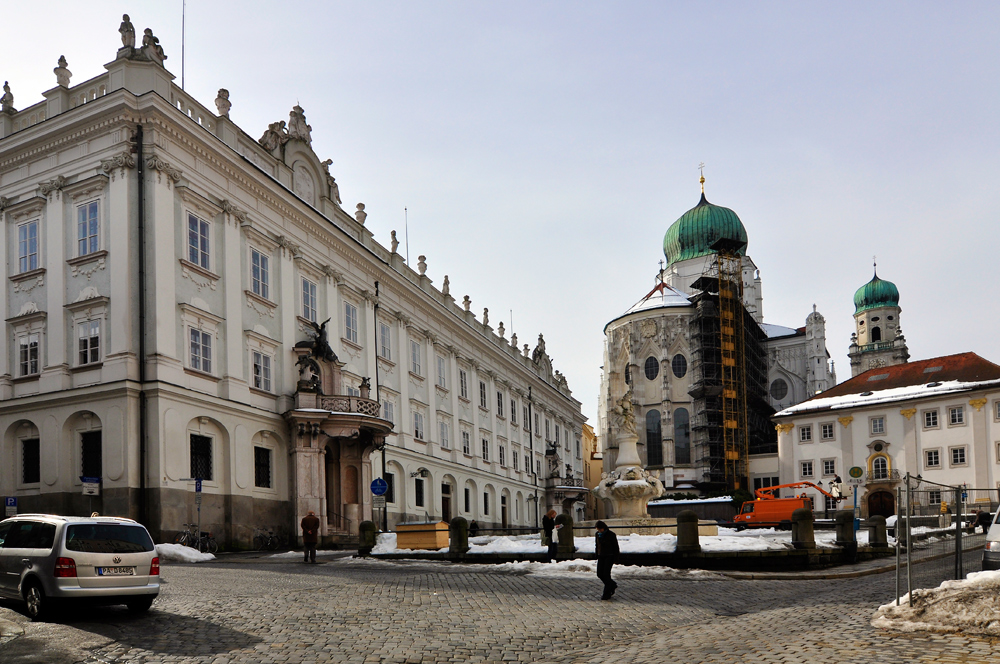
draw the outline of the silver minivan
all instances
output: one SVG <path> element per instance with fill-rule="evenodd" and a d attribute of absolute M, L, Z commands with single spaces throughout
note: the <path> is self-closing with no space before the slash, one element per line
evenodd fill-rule
<path fill-rule="evenodd" d="M 997 522 L 1000 517 L 1000 509 L 998 509 L 988 530 L 987 529 L 986 540 L 983 553 L 982 564 L 982 570 L 996 570 L 1000 569 L 1000 523 Z"/>
<path fill-rule="evenodd" d="M 149 609 L 159 592 L 159 559 L 149 533 L 141 524 L 126 518 L 101 516 L 79 517 L 36 514 L 25 514 L 0 521 L 0 596 L 23 601 L 31 618 L 40 619 L 50 612 L 54 603 L 66 603 L 70 600 L 87 600 L 104 604 L 125 604 L 131 612 L 143 612 Z"/>

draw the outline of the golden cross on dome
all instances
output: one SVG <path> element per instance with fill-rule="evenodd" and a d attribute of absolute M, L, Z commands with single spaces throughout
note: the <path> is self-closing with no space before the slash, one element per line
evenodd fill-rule
<path fill-rule="evenodd" d="M 698 167 L 700 172 L 700 177 L 699 181 L 701 185 L 701 193 L 704 194 L 704 186 L 705 180 L 703 170 L 705 166 L 705 162 L 700 162 Z"/>

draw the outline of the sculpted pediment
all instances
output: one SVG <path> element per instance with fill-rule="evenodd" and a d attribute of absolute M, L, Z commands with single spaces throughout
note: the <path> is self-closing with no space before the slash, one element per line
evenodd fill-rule
<path fill-rule="evenodd" d="M 291 187 L 295 194 L 312 206 L 318 208 L 321 199 L 328 199 L 337 205 L 341 203 L 338 185 L 329 170 L 332 160 L 321 161 L 311 146 L 311 126 L 306 122 L 304 110 L 297 104 L 291 109 L 288 122 L 282 121 L 271 123 L 258 141 L 260 145 L 281 161 L 291 170 L 292 178 Z"/>

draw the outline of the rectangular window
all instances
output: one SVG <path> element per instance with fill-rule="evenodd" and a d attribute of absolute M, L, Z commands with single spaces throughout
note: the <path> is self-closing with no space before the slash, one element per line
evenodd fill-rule
<path fill-rule="evenodd" d="M 210 269 L 210 227 L 209 223 L 190 214 L 188 216 L 188 258 L 190 262 L 207 270 Z"/>
<path fill-rule="evenodd" d="M 38 221 L 31 221 L 18 226 L 18 245 L 19 273 L 27 272 L 39 268 L 38 245 Z"/>
<path fill-rule="evenodd" d="M 394 491 L 395 477 L 393 473 L 385 473 L 384 479 L 387 485 L 387 490 L 385 494 L 386 502 L 389 503 L 395 503 L 396 501 Z"/>
<path fill-rule="evenodd" d="M 812 429 L 811 425 L 807 426 L 803 426 L 799 427 L 800 442 L 810 442 L 812 439 Z"/>
<path fill-rule="evenodd" d="M 536 460 L 536 467 L 535 474 L 537 475 L 541 475 L 541 464 L 540 460 Z"/>
<path fill-rule="evenodd" d="M 518 471 L 519 467 L 519 454 L 517 449 L 513 449 L 511 456 L 512 466 L 515 471 Z"/>
<path fill-rule="evenodd" d="M 497 417 L 504 418 L 504 396 L 502 391 L 497 391 Z"/>
<path fill-rule="evenodd" d="M 823 460 L 823 475 L 836 475 L 836 471 L 835 469 L 836 465 L 835 460 Z"/>
<path fill-rule="evenodd" d="M 539 417 L 538 413 L 535 413 L 534 418 L 534 434 L 539 436 L 540 432 L 539 421 Z"/>
<path fill-rule="evenodd" d="M 884 417 L 874 417 L 870 419 L 871 427 L 871 433 L 875 435 L 884 434 L 885 432 L 885 422 Z"/>
<path fill-rule="evenodd" d="M 821 435 L 823 440 L 833 440 L 835 435 L 834 424 L 830 423 L 825 423 L 821 425 Z"/>
<path fill-rule="evenodd" d="M 360 389 L 350 386 L 346 386 L 346 391 L 348 396 L 360 397 Z"/>
<path fill-rule="evenodd" d="M 800 466 L 801 470 L 801 477 L 813 477 L 813 461 L 802 461 Z"/>
<path fill-rule="evenodd" d="M 498 449 L 498 460 L 501 467 L 505 466 L 505 446 L 500 445 Z"/>
<path fill-rule="evenodd" d="M 531 471 L 530 457 L 529 454 L 525 454 L 524 457 L 524 468 L 526 472 L 530 473 Z"/>
<path fill-rule="evenodd" d="M 824 496 L 825 508 L 828 511 L 833 511 L 837 509 L 837 500 L 828 496 Z"/>
<path fill-rule="evenodd" d="M 545 439 L 547 442 L 550 438 L 550 420 L 546 418 L 544 423 L 545 425 Z"/>
<path fill-rule="evenodd" d="M 926 463 L 926 467 L 931 468 L 940 466 L 940 452 L 937 450 L 927 450 L 925 453 Z"/>
<path fill-rule="evenodd" d="M 269 392 L 271 391 L 271 357 L 257 351 L 253 351 L 253 386 L 257 389 Z"/>
<path fill-rule="evenodd" d="M 83 256 L 98 251 L 99 247 L 99 224 L 98 215 L 99 207 L 97 201 L 92 201 L 77 208 L 78 212 L 78 256 Z"/>
<path fill-rule="evenodd" d="M 317 285 L 308 279 L 302 278 L 302 315 L 305 319 L 313 322 L 317 322 Z"/>
<path fill-rule="evenodd" d="M 414 496 L 415 506 L 420 507 L 424 507 L 424 480 L 421 478 L 415 478 L 414 483 Z"/>
<path fill-rule="evenodd" d="M 448 423 L 444 422 L 440 422 L 439 425 L 440 442 L 440 446 L 444 449 L 449 449 L 450 445 L 449 440 L 449 427 Z"/>
<path fill-rule="evenodd" d="M 490 507 L 489 500 L 489 494 L 484 491 L 483 498 L 483 514 L 488 516 Z"/>
<path fill-rule="evenodd" d="M 998 402 L 995 402 L 995 418 L 999 420 L 1000 420 L 1000 401 L 996 401 Z"/>
<path fill-rule="evenodd" d="M 575 452 L 577 459 L 582 458 L 581 441 L 577 438 L 575 441 Z"/>
<path fill-rule="evenodd" d="M 560 425 L 556 424 L 555 423 L 554 429 L 555 427 L 555 440 L 557 444 L 560 442 Z"/>
<path fill-rule="evenodd" d="M 379 322 L 379 353 L 382 358 L 391 361 L 392 357 L 391 346 L 391 333 L 389 325 Z"/>
<path fill-rule="evenodd" d="M 269 448 L 254 446 L 254 460 L 255 466 L 254 471 L 255 483 L 255 487 L 262 488 L 272 488 L 272 474 L 271 465 L 272 453 Z"/>
<path fill-rule="evenodd" d="M 765 488 L 773 486 L 777 486 L 780 482 L 778 477 L 755 477 L 754 480 L 754 490 Z"/>
<path fill-rule="evenodd" d="M 928 493 L 928 501 L 930 505 L 940 505 L 942 495 L 940 490 L 929 490 Z"/>
<path fill-rule="evenodd" d="M 19 339 L 19 376 L 25 376 L 39 373 L 39 334 L 22 335 Z"/>
<path fill-rule="evenodd" d="M 460 396 L 465 399 L 468 399 L 469 396 L 468 391 L 468 379 L 467 372 L 462 369 L 459 370 L 460 390 Z"/>
<path fill-rule="evenodd" d="M 190 354 L 191 368 L 200 371 L 211 373 L 211 353 L 212 337 L 208 332 L 204 332 L 194 329 L 190 329 Z"/>
<path fill-rule="evenodd" d="M 34 484 L 40 482 L 40 448 L 39 439 L 22 439 L 22 484 Z"/>
<path fill-rule="evenodd" d="M 209 481 L 213 479 L 212 446 L 212 439 L 208 437 L 194 434 L 190 435 L 190 477 Z"/>
<path fill-rule="evenodd" d="M 444 358 L 440 356 L 437 356 L 437 385 L 443 388 L 447 388 L 446 375 L 446 362 Z"/>
<path fill-rule="evenodd" d="M 100 359 L 100 321 L 87 321 L 78 325 L 78 365 L 84 365 L 98 362 Z"/>
<path fill-rule="evenodd" d="M 102 431 L 81 432 L 81 476 L 99 478 L 103 477 L 102 439 Z"/>
<path fill-rule="evenodd" d="M 479 385 L 480 395 L 480 406 L 485 409 L 488 409 L 487 390 L 486 384 L 484 381 L 480 381 Z"/>
<path fill-rule="evenodd" d="M 951 449 L 952 461 L 952 465 L 964 465 L 966 462 L 966 447 L 957 447 Z"/>
<path fill-rule="evenodd" d="M 522 408 L 523 419 L 522 419 L 524 428 L 528 428 L 530 423 L 529 420 L 529 409 L 527 405 L 523 405 Z"/>
<path fill-rule="evenodd" d="M 382 418 L 390 422 L 395 423 L 394 414 L 394 403 L 386 399 L 382 399 Z"/>
<path fill-rule="evenodd" d="M 463 453 L 467 455 L 471 455 L 471 436 L 469 432 L 463 430 L 462 435 L 462 439 Z"/>
<path fill-rule="evenodd" d="M 421 370 L 421 344 L 411 339 L 410 342 L 411 368 L 412 373 L 418 375 L 422 375 Z"/>
<path fill-rule="evenodd" d="M 345 306 L 344 310 L 345 314 L 345 330 L 344 334 L 346 339 L 351 342 L 357 344 L 358 342 L 358 314 L 357 307 L 349 302 L 345 302 Z"/>
<path fill-rule="evenodd" d="M 464 488 L 463 495 L 464 501 L 464 511 L 467 513 L 471 511 L 471 492 L 469 488 Z"/>
<path fill-rule="evenodd" d="M 924 412 L 924 428 L 937 428 L 939 425 L 938 416 L 938 412 L 935 410 Z"/>
<path fill-rule="evenodd" d="M 949 419 L 951 425 L 957 425 L 964 424 L 964 407 L 955 407 L 953 408 L 949 408 Z"/>
<path fill-rule="evenodd" d="M 489 461 L 489 443 L 488 439 L 481 439 L 482 451 L 482 457 L 483 461 Z"/>
<path fill-rule="evenodd" d="M 252 277 L 252 292 L 257 295 L 265 299 L 269 299 L 269 257 L 256 249 L 251 249 Z"/>
<path fill-rule="evenodd" d="M 515 426 L 517 425 L 516 405 L 516 401 L 512 398 L 510 402 L 510 410 L 511 424 Z"/>
<path fill-rule="evenodd" d="M 414 438 L 418 440 L 422 440 L 424 438 L 423 415 L 419 412 L 413 412 L 414 432 Z"/>

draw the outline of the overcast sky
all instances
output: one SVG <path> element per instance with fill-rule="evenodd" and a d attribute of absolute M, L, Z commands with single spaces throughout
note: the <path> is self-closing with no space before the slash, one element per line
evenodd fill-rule
<path fill-rule="evenodd" d="M 589 418 L 596 415 L 605 326 L 652 288 L 666 228 L 699 200 L 697 163 L 704 161 L 708 200 L 735 210 L 749 231 L 749 254 L 761 270 L 766 322 L 801 327 L 814 302 L 827 321 L 827 342 L 841 381 L 851 377 L 846 352 L 853 327 L 853 293 L 872 276 L 872 256 L 878 254 L 879 275 L 897 284 L 901 294 L 901 325 L 914 360 L 970 350 L 1000 362 L 996 339 L 1000 192 L 999 3 L 950 3 L 466 2 L 207 2 L 188 0 L 184 87 L 210 109 L 220 86 L 231 90 L 232 119 L 255 138 L 298 102 L 304 107 L 319 157 L 330 158 L 347 210 L 364 201 L 370 228 L 385 246 L 393 228 L 404 241 L 404 207 L 408 208 L 410 263 L 423 253 L 436 286 L 448 273 L 455 298 L 468 294 L 478 315 L 488 306 L 492 326 L 501 319 L 532 347 L 539 332 Z M 181 2 L 50 2 L 7 4 L 0 43 L 0 78 L 9 80 L 18 108 L 41 101 L 41 92 L 56 85 L 52 69 L 64 54 L 77 84 L 100 73 L 121 44 L 117 28 L 126 11 L 139 31 L 150 26 L 168 55 L 167 68 L 181 80 Z"/>

